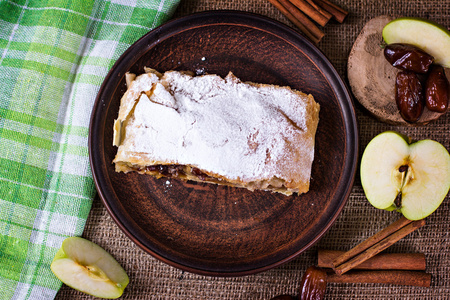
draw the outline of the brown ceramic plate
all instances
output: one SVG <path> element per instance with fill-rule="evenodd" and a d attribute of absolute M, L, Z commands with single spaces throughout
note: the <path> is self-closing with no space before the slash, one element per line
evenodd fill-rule
<path fill-rule="evenodd" d="M 125 52 L 110 71 L 101 87 L 92 113 L 89 142 L 91 165 L 97 189 L 101 198 L 112 217 L 123 231 L 138 245 L 150 254 L 171 265 L 190 272 L 216 276 L 236 276 L 250 274 L 269 269 L 291 260 L 316 242 L 334 222 L 345 204 L 353 184 L 358 153 L 357 125 L 351 98 L 344 84 L 331 64 L 316 47 L 296 32 L 280 23 L 258 15 L 233 11 L 215 11 L 201 13 L 174 20 L 146 34 Z M 169 70 L 189 70 L 199 73 L 212 73 L 224 76 L 230 71 L 243 80 L 269 84 L 286 85 L 313 95 L 321 105 L 320 120 L 316 137 L 316 149 L 310 191 L 306 194 L 287 197 L 283 195 L 260 191 L 251 192 L 244 189 L 166 179 L 159 179 L 134 173 L 116 173 L 112 162 L 118 148 L 112 146 L 113 122 L 117 116 L 120 99 L 126 89 L 124 72 L 143 73 L 145 65 L 163 72 Z"/>

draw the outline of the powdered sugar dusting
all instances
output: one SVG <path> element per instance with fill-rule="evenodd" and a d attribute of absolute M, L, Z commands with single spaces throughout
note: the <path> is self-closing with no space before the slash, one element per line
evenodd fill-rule
<path fill-rule="evenodd" d="M 312 105 L 317 105 L 305 95 L 294 92 L 289 88 L 244 83 L 231 74 L 224 79 L 215 75 L 207 75 L 194 77 L 179 72 L 171 71 L 164 74 L 153 93 L 141 94 L 138 102 L 125 130 L 126 134 L 122 147 L 130 152 L 144 153 L 155 160 L 169 163 L 195 166 L 213 174 L 247 182 L 258 180 L 269 180 L 275 177 L 289 181 L 288 177 L 294 173 L 309 182 L 311 164 L 314 156 L 314 126 L 312 137 L 307 127 L 306 116 Z M 299 174 L 300 169 L 309 171 Z M 305 140 L 299 145 L 298 140 Z"/>

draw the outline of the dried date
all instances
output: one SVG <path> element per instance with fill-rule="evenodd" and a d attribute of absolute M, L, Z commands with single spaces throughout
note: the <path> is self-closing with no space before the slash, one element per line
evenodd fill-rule
<path fill-rule="evenodd" d="M 425 99 L 426 107 L 430 110 L 436 112 L 442 113 L 446 111 L 448 107 L 449 101 L 449 82 L 446 77 L 444 69 L 442 66 L 434 65 L 428 75 L 425 85 Z"/>
<path fill-rule="evenodd" d="M 417 121 L 420 117 L 424 109 L 424 97 L 423 92 L 422 85 L 419 79 L 415 73 L 407 71 L 402 71 L 397 74 L 396 81 L 396 93 L 395 97 L 397 106 L 403 119 L 409 123 L 413 123 Z"/>
<path fill-rule="evenodd" d="M 314 266 L 310 266 L 306 271 L 302 278 L 301 285 L 299 291 L 299 298 L 302 300 L 320 300 L 324 298 L 326 290 L 327 279 L 327 275 L 325 271 L 321 269 Z"/>
<path fill-rule="evenodd" d="M 419 48 L 409 44 L 394 43 L 387 45 L 384 49 L 384 55 L 388 62 L 395 67 L 399 69 L 404 70 L 411 71 L 417 73 L 427 73 L 431 64 L 432 64 L 434 60 L 433 56 L 430 55 L 424 51 Z"/>

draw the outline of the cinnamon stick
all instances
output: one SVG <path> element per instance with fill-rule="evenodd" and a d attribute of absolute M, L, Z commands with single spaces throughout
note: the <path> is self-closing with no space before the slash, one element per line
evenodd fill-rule
<path fill-rule="evenodd" d="M 334 19 L 338 21 L 339 23 L 343 23 L 344 20 L 348 14 L 348 12 L 340 7 L 334 4 L 327 0 L 314 0 L 318 5 L 333 15 Z"/>
<path fill-rule="evenodd" d="M 322 26 L 325 26 L 330 19 L 326 17 L 322 14 L 305 0 L 290 0 L 291 3 L 317 23 Z"/>
<path fill-rule="evenodd" d="M 374 256 L 385 249 L 389 247 L 402 238 L 419 228 L 426 224 L 423 218 L 422 220 L 414 221 L 401 228 L 394 232 L 380 241 L 374 244 L 366 250 L 360 253 L 349 260 L 341 264 L 336 264 L 336 261 L 341 261 L 340 257 L 333 262 L 335 272 L 340 275 L 346 272 L 365 261 Z M 393 224 L 403 224 L 401 219 L 388 226 L 389 232 Z M 367 240 L 370 241 L 366 244 L 371 244 L 370 240 L 374 237 L 372 237 Z"/>
<path fill-rule="evenodd" d="M 431 274 L 424 272 L 419 271 L 391 270 L 386 271 L 384 270 L 378 270 L 376 271 L 373 270 L 369 271 L 350 271 L 343 275 L 338 275 L 331 272 L 327 274 L 327 282 L 342 283 L 374 283 L 400 285 L 414 286 L 423 287 L 430 287 L 431 283 Z"/>
<path fill-rule="evenodd" d="M 380 253 L 354 267 L 354 269 L 377 270 L 410 270 L 425 271 L 426 267 L 426 261 L 424 253 Z M 332 268 L 333 266 L 332 261 L 346 252 L 333 250 L 318 250 L 318 267 L 327 268 Z"/>
<path fill-rule="evenodd" d="M 305 0 L 320 13 L 329 21 L 333 16 L 332 14 L 325 10 L 314 2 L 313 0 Z"/>
<path fill-rule="evenodd" d="M 402 217 L 391 224 L 387 227 L 353 248 L 334 260 L 333 263 L 334 267 L 340 265 L 351 258 L 359 254 L 370 247 L 392 234 L 401 228 L 412 222 L 412 221 L 405 218 L 406 217 Z"/>
<path fill-rule="evenodd" d="M 317 44 L 323 37 L 324 33 L 304 14 L 300 10 L 287 0 L 269 0 L 275 7 L 293 23 L 312 41 Z"/>

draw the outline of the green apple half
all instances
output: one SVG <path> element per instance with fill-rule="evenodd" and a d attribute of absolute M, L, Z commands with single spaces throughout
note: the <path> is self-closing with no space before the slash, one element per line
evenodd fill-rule
<path fill-rule="evenodd" d="M 428 20 L 417 18 L 405 18 L 398 18 L 390 22 L 383 28 L 382 35 L 385 42 L 389 44 L 394 43 L 403 43 L 415 45 L 435 58 L 435 63 L 439 64 L 450 69 L 450 32 L 444 27 L 434 22 Z"/>
<path fill-rule="evenodd" d="M 409 144 L 408 139 L 396 132 L 388 131 L 380 134 L 371 140 L 365 149 L 362 157 L 360 169 L 361 182 L 368 201 L 376 208 L 388 210 L 396 210 L 402 213 L 407 219 L 416 220 L 425 218 L 437 209 L 447 194 L 450 188 L 450 156 L 446 148 L 439 143 L 428 139 Z"/>
<path fill-rule="evenodd" d="M 78 237 L 69 237 L 63 241 L 62 245 L 56 254 L 52 262 L 51 267 L 52 272 L 63 282 L 67 285 L 82 292 L 101 298 L 115 299 L 121 296 L 129 281 L 127 274 L 117 261 L 107 252 L 102 248 L 94 243 L 85 239 Z"/>

